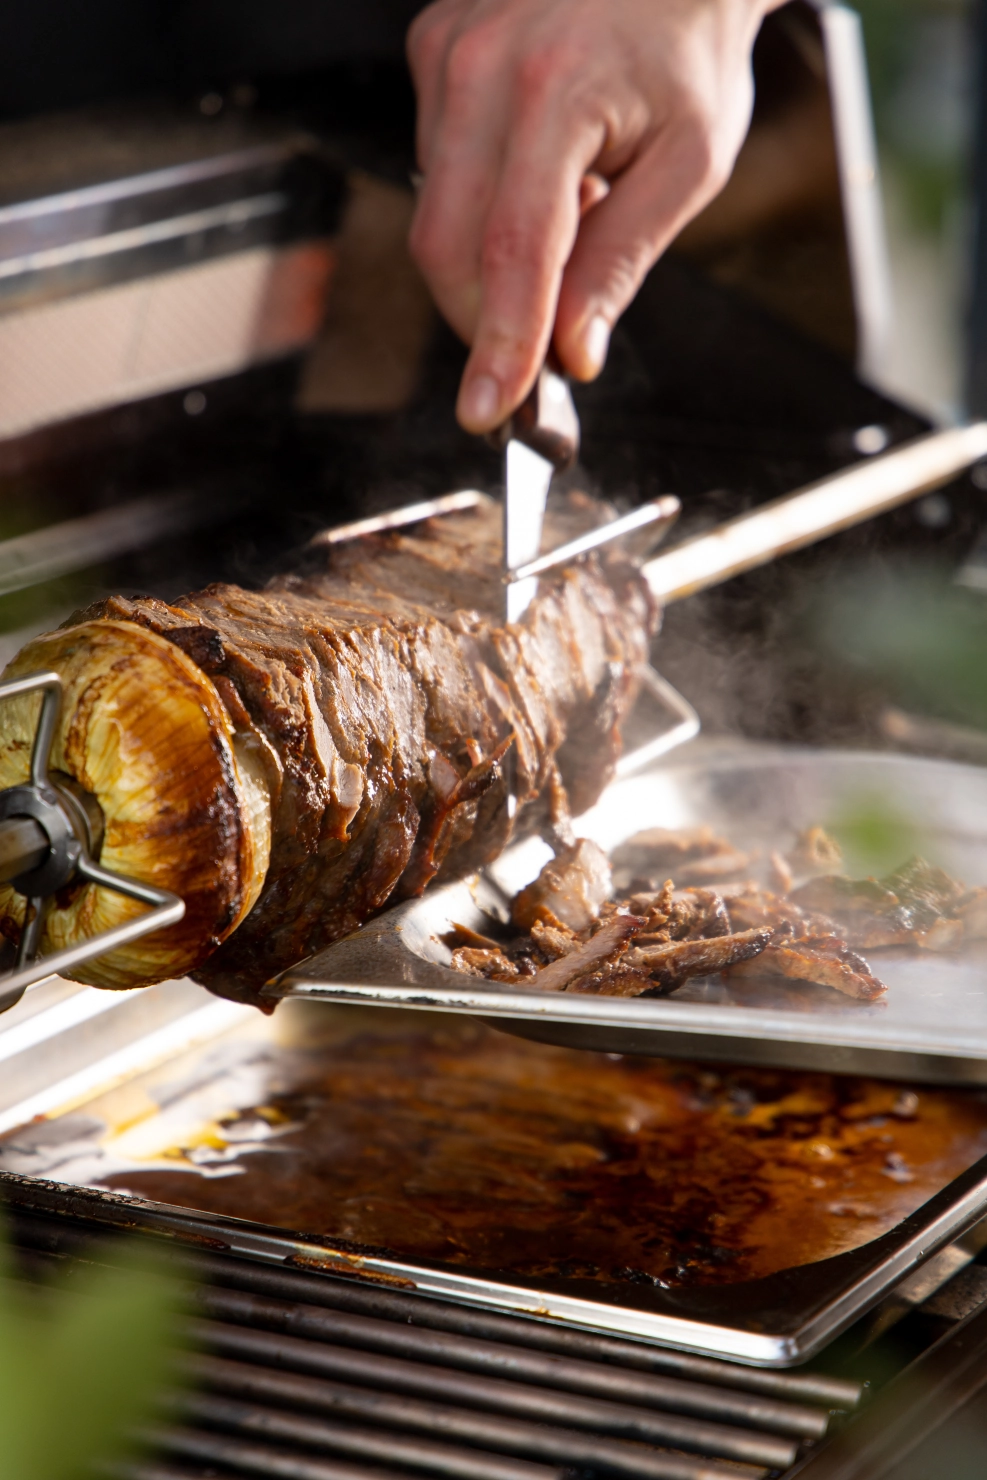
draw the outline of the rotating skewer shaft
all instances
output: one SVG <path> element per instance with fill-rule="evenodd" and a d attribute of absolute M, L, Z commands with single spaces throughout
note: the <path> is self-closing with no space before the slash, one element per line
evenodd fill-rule
<path fill-rule="evenodd" d="M 49 854 L 50 847 L 48 837 L 40 825 L 31 817 L 12 817 L 0 823 L 0 884 L 9 883 L 20 875 L 40 867 Z"/>

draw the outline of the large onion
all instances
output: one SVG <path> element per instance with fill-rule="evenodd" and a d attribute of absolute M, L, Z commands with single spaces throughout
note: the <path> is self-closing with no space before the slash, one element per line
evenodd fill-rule
<path fill-rule="evenodd" d="M 213 683 L 180 648 L 143 627 L 124 621 L 98 620 L 65 628 L 30 642 L 6 669 L 5 678 L 51 669 L 61 675 L 66 693 L 51 756 L 51 768 L 67 773 L 99 802 L 104 818 L 102 866 L 176 893 L 186 902 L 182 922 L 86 964 L 71 975 L 101 987 L 124 988 L 183 975 L 197 967 L 237 926 L 258 898 L 268 866 L 271 830 L 269 792 L 248 736 L 238 737 Z M 144 906 L 103 888 L 71 886 L 52 902 L 42 940 L 43 953 L 58 950 L 132 917 Z M 0 710 L 0 788 L 25 781 L 41 696 L 31 695 L 7 701 Z M 0 888 L 0 930 L 16 937 L 24 915 L 24 899 L 9 887 Z"/>

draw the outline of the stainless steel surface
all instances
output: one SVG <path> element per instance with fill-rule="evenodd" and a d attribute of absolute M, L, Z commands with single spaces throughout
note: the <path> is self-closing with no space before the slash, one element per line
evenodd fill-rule
<path fill-rule="evenodd" d="M 509 900 L 551 856 L 547 844 L 531 838 L 511 849 L 477 880 L 456 883 L 395 908 L 344 941 L 286 973 L 269 990 L 275 995 L 477 1014 L 512 1032 L 544 1042 L 608 1051 L 721 1060 L 906 1078 L 930 1082 L 987 1084 L 987 958 L 981 949 L 958 955 L 867 953 L 873 968 L 890 985 L 886 1000 L 866 1005 L 820 989 L 804 992 L 794 1006 L 788 985 L 777 981 L 728 985 L 719 978 L 693 979 L 670 998 L 623 999 L 505 987 L 455 973 L 441 938 L 457 922 L 482 931 L 505 919 Z M 709 824 L 743 847 L 788 848 L 797 830 L 818 823 L 831 826 L 856 808 L 880 808 L 910 834 L 914 848 L 971 885 L 987 883 L 987 770 L 912 757 L 729 745 L 613 783 L 596 806 L 576 822 L 576 831 L 611 849 L 642 827 Z"/>
<path fill-rule="evenodd" d="M 664 602 L 678 600 L 898 506 L 946 483 L 987 454 L 987 421 L 933 433 L 815 482 L 800 490 L 760 506 L 659 555 L 644 566 L 644 574 L 657 598 Z"/>
<path fill-rule="evenodd" d="M 166 494 L 149 495 L 91 514 L 52 525 L 0 542 L 0 596 L 148 547 L 156 542 L 222 521 L 247 502 L 246 497 L 225 491 L 206 497 L 200 492 L 179 491 Z"/>
<path fill-rule="evenodd" d="M 863 379 L 879 386 L 887 375 L 894 314 L 892 283 L 863 28 L 860 15 L 848 5 L 828 0 L 813 0 L 822 33 L 848 259 L 852 285 L 857 334 L 857 369 Z"/>
<path fill-rule="evenodd" d="M 20 874 L 38 867 L 46 857 L 49 849 L 47 836 L 34 818 L 20 817 L 0 821 L 0 883 L 6 883 Z"/>
<path fill-rule="evenodd" d="M 661 539 L 678 515 L 681 508 L 680 500 L 672 496 L 665 496 L 641 505 L 630 513 L 595 529 L 515 569 L 508 570 L 504 577 L 505 583 L 525 581 L 557 568 L 609 542 L 651 527 L 652 545 Z M 661 529 L 653 527 L 660 523 Z"/>
<path fill-rule="evenodd" d="M 42 697 L 30 761 L 28 784 L 0 792 L 15 817 L 20 796 L 25 814 L 37 816 L 50 842 L 40 870 L 16 876 L 27 894 L 24 920 L 14 969 L 0 976 L 0 1014 L 17 1004 L 28 987 L 184 918 L 185 903 L 174 894 L 102 868 L 89 854 L 85 841 L 76 831 L 75 807 L 59 794 L 48 778 L 50 753 L 61 705 L 62 681 L 56 672 L 43 672 L 0 683 L 0 700 L 38 691 Z M 38 958 L 46 904 L 50 895 L 77 877 L 150 906 L 148 912 L 50 955 Z M 56 872 L 51 880 L 45 876 L 53 867 Z M 57 836 L 52 829 L 54 821 L 58 824 Z"/>
<path fill-rule="evenodd" d="M 168 243 L 186 243 L 189 239 L 219 230 L 240 233 L 251 223 L 282 215 L 289 203 L 284 192 L 270 191 L 253 197 L 204 208 L 163 220 L 153 221 L 93 238 L 30 250 L 0 260 L 0 292 L 6 279 L 17 280 L 40 273 L 137 252 Z"/>
<path fill-rule="evenodd" d="M 309 548 L 333 545 L 350 541 L 371 534 L 402 527 L 441 515 L 468 510 L 490 501 L 489 496 L 477 490 L 461 490 L 319 531 L 308 542 Z"/>

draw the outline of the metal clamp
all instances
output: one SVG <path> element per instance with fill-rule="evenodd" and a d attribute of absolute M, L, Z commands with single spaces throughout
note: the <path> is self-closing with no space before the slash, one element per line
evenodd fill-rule
<path fill-rule="evenodd" d="M 0 975 L 0 1013 L 15 1005 L 29 986 L 181 920 L 186 908 L 180 897 L 101 867 L 92 855 L 95 850 L 93 832 L 80 801 L 49 775 L 49 760 L 62 702 L 62 680 L 56 672 L 44 672 L 0 683 L 0 700 L 41 690 L 42 705 L 32 747 L 28 783 L 0 791 L 0 838 L 5 839 L 3 879 L 26 898 L 25 916 L 14 971 Z M 82 880 L 147 904 L 149 912 L 53 954 L 37 957 L 48 901 L 69 883 Z"/>
<path fill-rule="evenodd" d="M 650 763 L 698 735 L 701 728 L 700 718 L 693 706 L 664 678 L 652 666 L 646 665 L 641 676 L 641 689 L 658 700 L 674 717 L 675 723 L 636 749 L 621 756 L 615 768 L 615 776 L 621 779 L 634 774 Z"/>

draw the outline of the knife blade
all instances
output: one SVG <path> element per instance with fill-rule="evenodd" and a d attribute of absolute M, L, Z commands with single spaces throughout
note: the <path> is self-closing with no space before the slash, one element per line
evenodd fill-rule
<path fill-rule="evenodd" d="M 520 620 L 537 591 L 538 576 L 516 581 L 510 579 L 514 571 L 535 559 L 540 553 L 541 535 L 548 493 L 554 473 L 571 465 L 578 454 L 580 425 L 567 381 L 553 364 L 545 363 L 527 399 L 495 435 L 495 444 L 503 448 L 505 457 L 505 484 L 503 554 L 505 574 L 505 620 L 510 623 Z"/>

